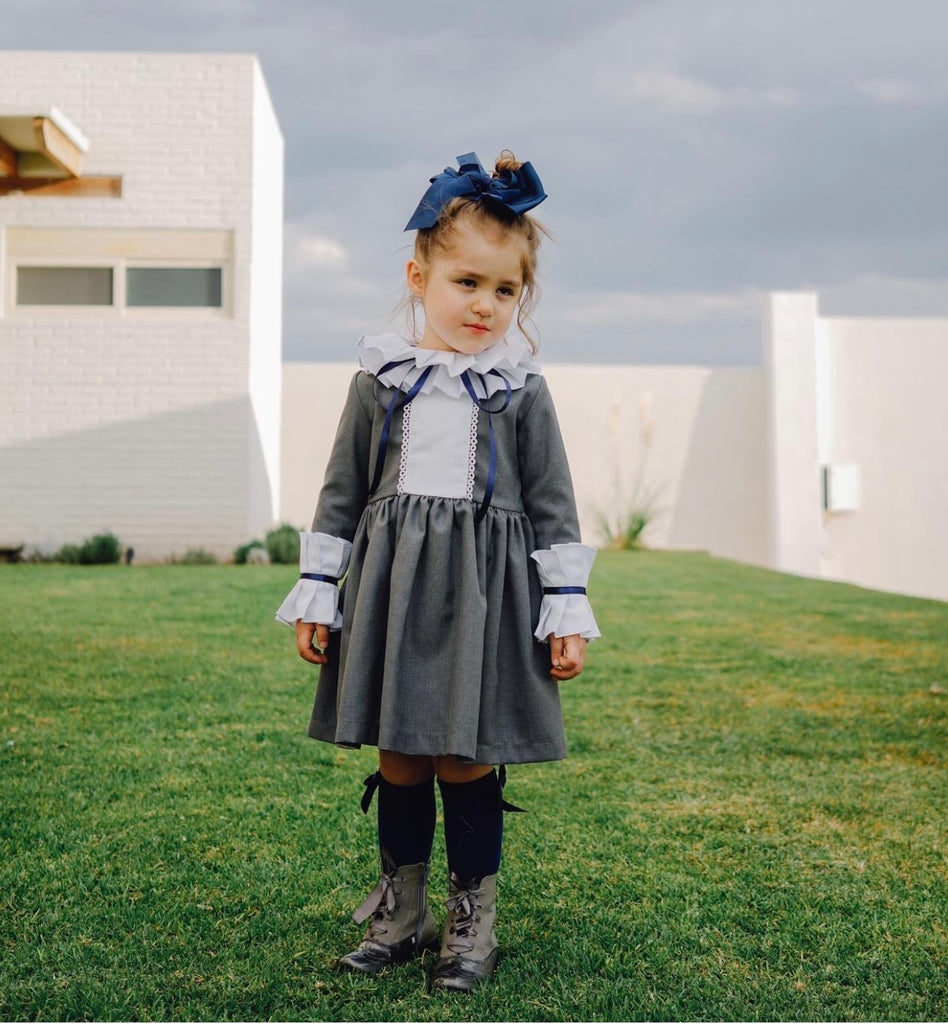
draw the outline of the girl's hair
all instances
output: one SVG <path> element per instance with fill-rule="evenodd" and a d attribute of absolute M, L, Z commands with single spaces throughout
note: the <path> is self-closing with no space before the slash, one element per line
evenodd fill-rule
<path fill-rule="evenodd" d="M 500 203 L 489 198 L 466 197 L 452 199 L 442 208 L 435 226 L 417 229 L 414 248 L 414 257 L 423 269 L 436 257 L 449 250 L 457 223 L 463 221 L 501 231 L 509 237 L 514 237 L 521 242 L 521 264 L 523 283 L 517 311 L 517 326 L 535 353 L 539 345 L 531 333 L 530 327 L 536 328 L 531 316 L 539 297 L 539 287 L 536 280 L 537 252 L 542 236 L 550 237 L 549 231 L 538 221 L 525 214 L 516 214 Z M 493 177 L 499 177 L 504 171 L 518 171 L 522 165 L 510 150 L 503 150 L 496 161 Z M 420 300 L 411 294 L 408 299 L 408 318 L 412 335 L 417 334 L 415 313 Z"/>

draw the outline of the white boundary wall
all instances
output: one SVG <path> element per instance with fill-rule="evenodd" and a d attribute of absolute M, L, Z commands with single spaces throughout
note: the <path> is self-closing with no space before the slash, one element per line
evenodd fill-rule
<path fill-rule="evenodd" d="M 948 600 L 948 335 L 948 319 L 911 320 L 828 318 L 819 323 L 826 347 L 828 378 L 822 384 L 828 397 L 829 413 L 825 439 L 828 464 L 854 468 L 858 484 L 857 509 L 825 515 L 821 552 L 822 575 L 870 586 Z"/>
<path fill-rule="evenodd" d="M 774 293 L 766 309 L 763 369 L 552 365 L 544 369 L 555 398 L 576 487 L 584 540 L 598 542 L 597 511 L 615 512 L 626 506 L 636 488 L 655 494 L 660 508 L 645 538 L 654 547 L 704 549 L 713 554 L 809 576 L 831 578 L 879 589 L 948 601 L 948 404 L 948 320 L 820 318 L 814 293 Z M 355 364 L 284 364 L 282 519 L 308 527 L 346 389 Z M 824 508 L 824 477 L 831 483 L 831 509 Z"/>
<path fill-rule="evenodd" d="M 948 320 L 819 317 L 815 294 L 781 292 L 771 297 L 767 331 L 769 564 L 780 569 L 855 583 L 868 587 L 948 600 L 948 406 Z M 824 499 L 824 481 L 828 478 L 830 493 Z"/>
<path fill-rule="evenodd" d="M 201 545 L 226 558 L 236 545 L 267 529 L 278 513 L 279 470 L 283 142 L 258 64 L 252 55 L 44 53 L 0 52 L 0 110 L 40 114 L 59 107 L 91 141 L 82 173 L 123 176 L 122 198 L 0 196 L 0 545 L 25 543 L 49 549 L 111 529 L 142 558 L 164 558 Z M 16 309 L 14 296 L 16 246 L 43 248 L 45 262 L 62 265 L 67 250 L 85 265 L 97 258 L 184 259 L 220 253 L 224 264 L 224 309 L 172 310 L 70 308 Z"/>
<path fill-rule="evenodd" d="M 644 490 L 657 492 L 659 509 L 645 539 L 656 547 L 701 548 L 718 555 L 760 564 L 765 560 L 763 412 L 762 372 L 756 369 L 716 370 L 694 367 L 654 367 L 550 365 L 544 370 L 554 396 L 575 483 L 584 540 L 598 542 L 597 510 L 613 514 L 628 506 L 642 465 Z M 288 363 L 284 365 L 283 483 L 281 493 L 282 518 L 308 528 L 346 391 L 355 365 Z"/>

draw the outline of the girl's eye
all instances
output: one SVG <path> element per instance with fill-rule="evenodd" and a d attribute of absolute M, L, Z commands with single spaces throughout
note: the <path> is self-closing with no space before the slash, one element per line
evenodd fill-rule
<path fill-rule="evenodd" d="M 507 286 L 503 286 L 498 289 L 499 294 L 509 297 L 513 297 L 515 294 L 515 290 L 511 287 Z"/>
<path fill-rule="evenodd" d="M 476 287 L 476 282 L 472 279 L 461 279 L 458 283 L 465 287 Z"/>

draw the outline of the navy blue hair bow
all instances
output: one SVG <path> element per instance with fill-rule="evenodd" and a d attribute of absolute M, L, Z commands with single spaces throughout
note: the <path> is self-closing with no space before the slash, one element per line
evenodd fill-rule
<path fill-rule="evenodd" d="M 526 162 L 517 170 L 504 170 L 497 178 L 485 173 L 476 154 L 469 153 L 457 157 L 459 169 L 445 168 L 444 172 L 430 179 L 431 183 L 406 227 L 405 231 L 434 226 L 446 204 L 453 198 L 485 197 L 500 203 L 515 214 L 522 214 L 538 205 L 547 197 L 540 180 L 531 163 Z"/>

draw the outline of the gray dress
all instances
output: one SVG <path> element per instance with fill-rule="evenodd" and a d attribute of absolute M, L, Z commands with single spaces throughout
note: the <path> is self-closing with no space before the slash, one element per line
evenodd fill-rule
<path fill-rule="evenodd" d="M 549 648 L 533 636 L 544 597 L 532 553 L 555 544 L 576 544 L 580 537 L 571 479 L 550 393 L 542 376 L 531 371 L 511 394 L 508 408 L 489 416 L 465 394 L 420 393 L 393 416 L 380 481 L 370 495 L 386 410 L 399 391 L 362 370 L 352 379 L 313 522 L 313 531 L 352 541 L 351 556 L 340 596 L 342 628 L 331 633 L 328 664 L 321 668 L 309 732 L 311 737 L 348 747 L 369 744 L 406 754 L 451 755 L 477 763 L 517 763 L 563 759 L 566 748 L 557 682 L 551 677 Z M 495 438 L 496 470 L 490 507 L 477 523 L 489 472 L 491 424 Z M 428 433 L 435 455 L 425 456 L 420 431 Z M 499 390 L 486 407 L 499 410 L 505 395 Z M 445 446 L 454 453 L 455 469 L 445 463 Z M 456 478 L 442 487 L 444 475 Z"/>

